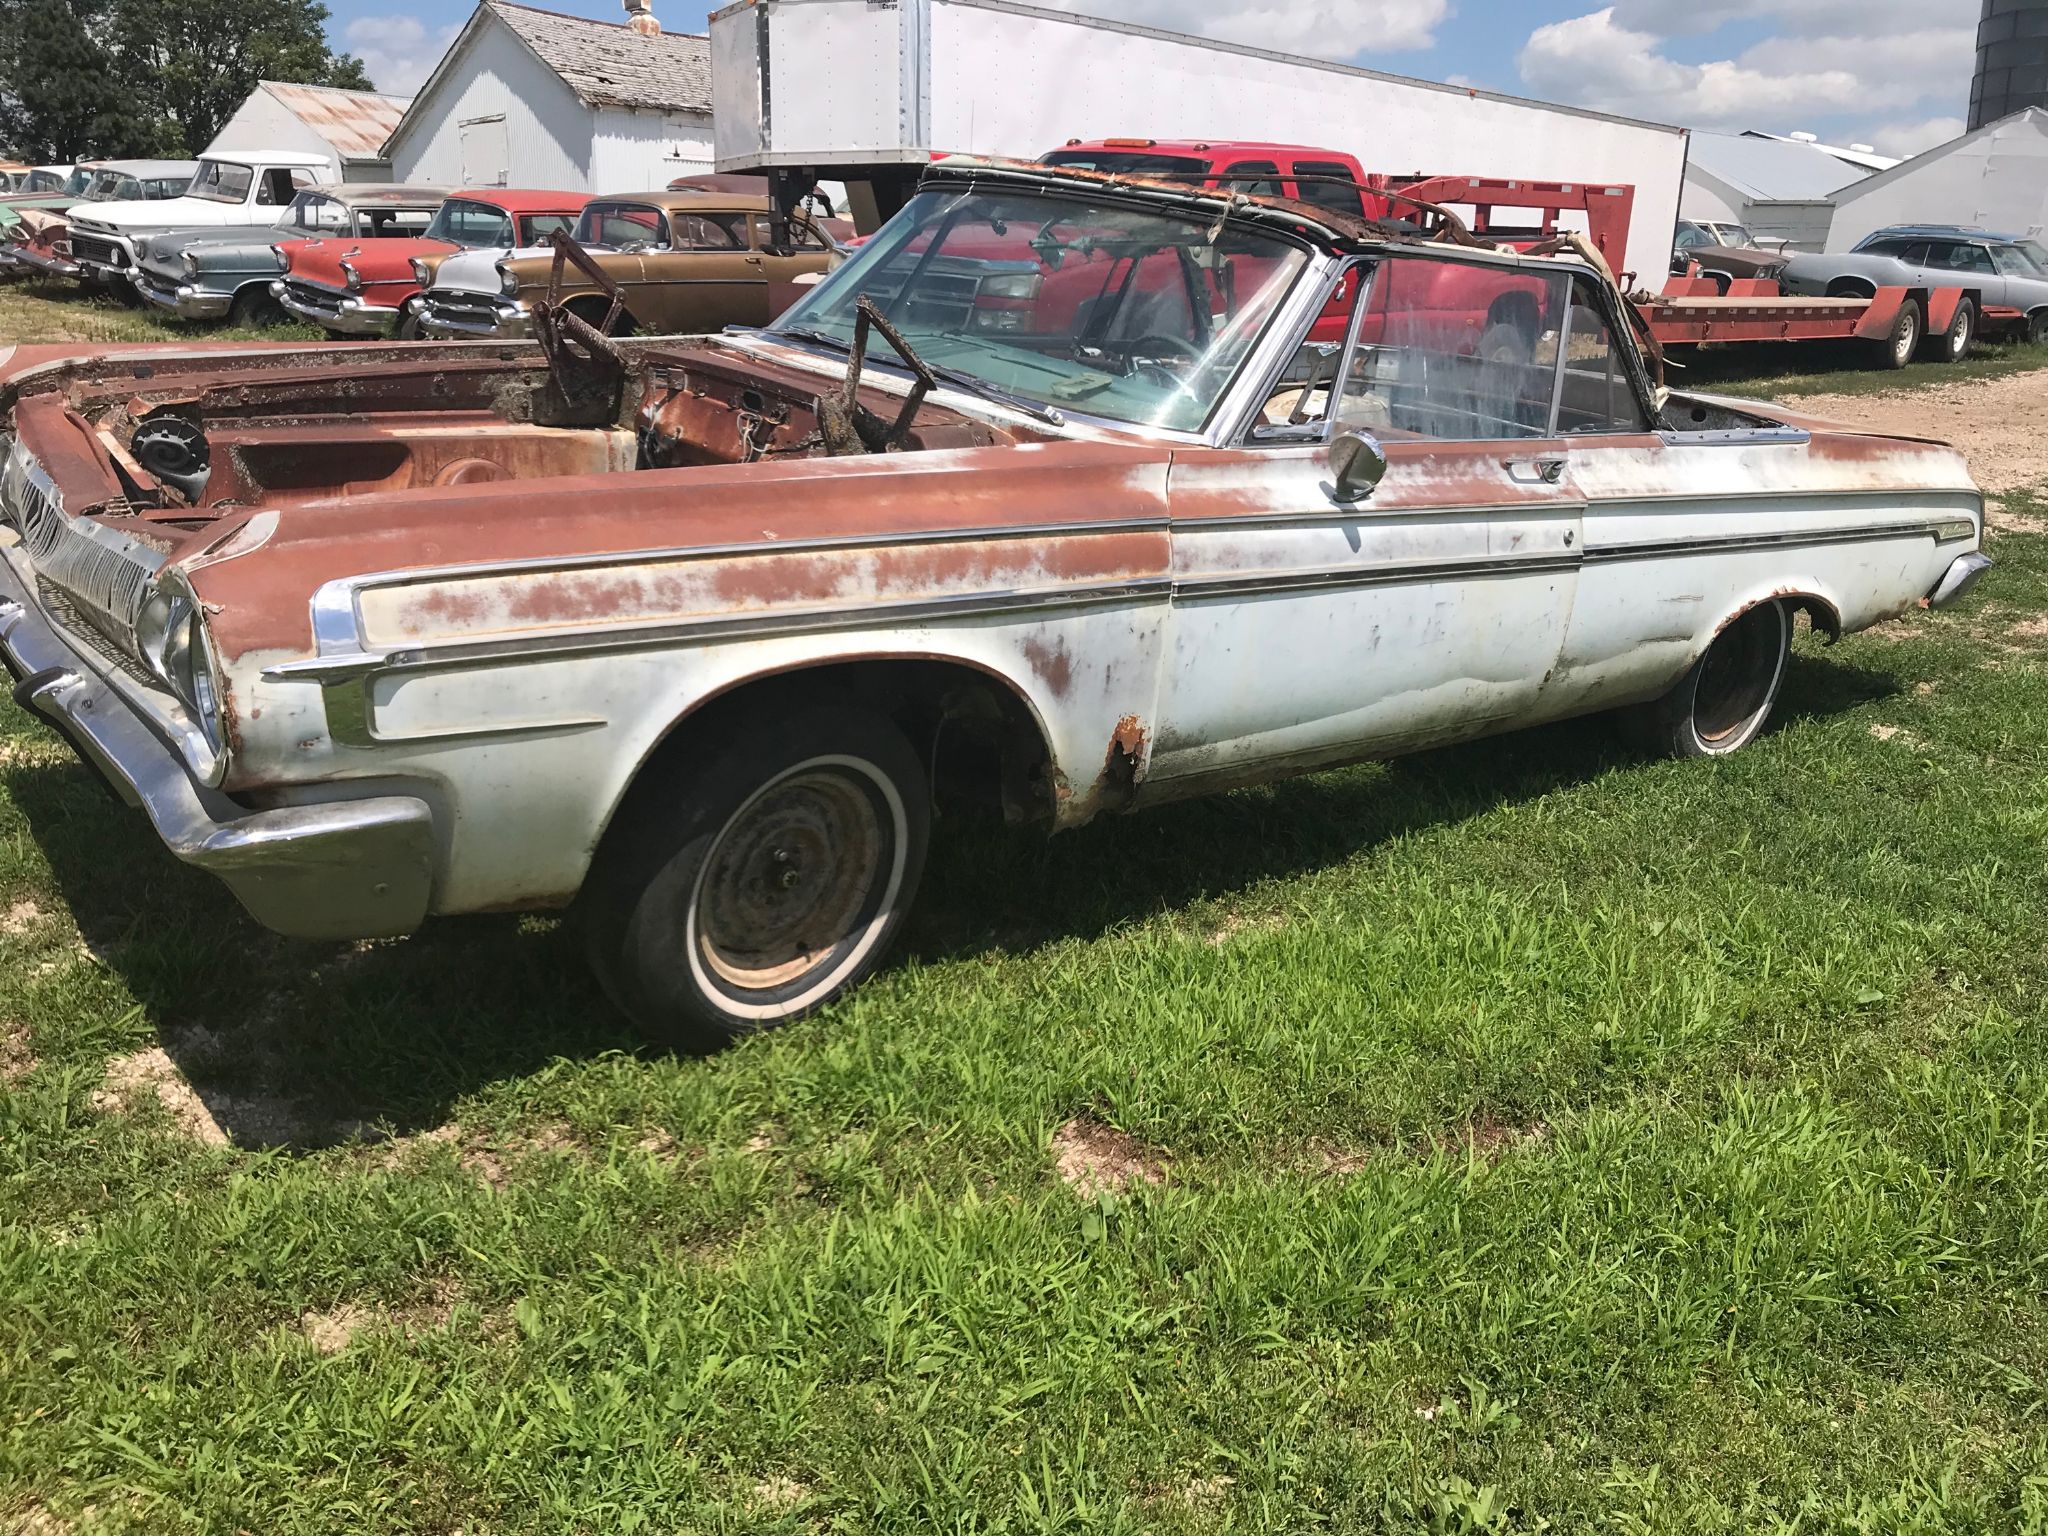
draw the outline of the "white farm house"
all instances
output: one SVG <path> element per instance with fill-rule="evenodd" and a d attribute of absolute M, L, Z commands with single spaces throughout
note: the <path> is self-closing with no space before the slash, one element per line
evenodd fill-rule
<path fill-rule="evenodd" d="M 577 189 L 592 192 L 647 190 L 712 169 L 711 83 L 708 41 L 700 36 L 661 33 L 642 10 L 629 25 L 608 24 L 494 0 L 482 1 L 384 145 L 395 180 L 418 184 Z"/>

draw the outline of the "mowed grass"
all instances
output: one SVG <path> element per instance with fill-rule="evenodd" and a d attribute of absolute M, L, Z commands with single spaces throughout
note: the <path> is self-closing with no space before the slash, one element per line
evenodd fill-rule
<path fill-rule="evenodd" d="M 2048 367 L 2048 347 L 2013 338 L 1978 339 L 1969 357 L 1956 364 L 1917 358 L 1900 371 L 1873 367 L 1873 343 L 1752 343 L 1674 349 L 1667 361 L 1666 381 L 1672 388 L 1759 397 L 1796 394 L 1875 394 L 1899 389 L 1997 379 Z"/>
<path fill-rule="evenodd" d="M 261 329 L 182 321 L 104 293 L 88 294 L 70 283 L 0 279 L 0 345 L 15 342 L 76 342 L 90 344 L 267 339 L 332 341 L 319 328 L 291 322 Z"/>
<path fill-rule="evenodd" d="M 1774 730 L 1725 764 L 1643 762 L 1594 719 L 1108 822 L 1054 842 L 952 827 L 941 838 L 903 961 L 829 1014 L 704 1061 L 642 1052 L 600 1000 L 559 925 L 511 918 L 442 923 L 402 943 L 318 947 L 264 936 L 217 885 L 176 865 L 45 729 L 0 713 L 0 1528 L 166 1532 L 1197 1531 L 1989 1532 L 2048 1528 L 2048 950 L 2048 690 L 2048 499 L 2014 496 L 1979 595 L 1831 647 L 1803 638 Z"/>

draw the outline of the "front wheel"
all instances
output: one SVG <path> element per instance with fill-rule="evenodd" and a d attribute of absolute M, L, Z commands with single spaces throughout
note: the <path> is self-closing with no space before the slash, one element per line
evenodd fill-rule
<path fill-rule="evenodd" d="M 2048 344 L 2048 309 L 2035 312 L 2028 316 L 2025 326 L 2025 337 L 2030 344 L 2039 345 Z"/>
<path fill-rule="evenodd" d="M 1783 601 L 1768 601 L 1748 610 L 1723 629 L 1699 660 L 1671 692 L 1630 712 L 1631 730 L 1649 751 L 1682 758 L 1726 756 L 1748 744 L 1763 730 L 1781 686 L 1790 650 L 1792 614 Z"/>
<path fill-rule="evenodd" d="M 858 984 L 878 966 L 911 904 L 922 871 L 929 832 L 929 802 L 921 762 L 901 732 L 884 717 L 850 709 L 817 708 L 748 717 L 697 754 L 668 754 L 674 773 L 657 762 L 628 796 L 604 839 L 579 902 L 587 953 L 607 993 L 644 1031 L 685 1049 L 707 1050 L 813 1013 Z"/>
<path fill-rule="evenodd" d="M 280 303 L 270 293 L 267 283 L 247 285 L 237 292 L 231 304 L 229 315 L 229 323 L 237 328 L 260 329 L 284 323 L 287 317 Z"/>

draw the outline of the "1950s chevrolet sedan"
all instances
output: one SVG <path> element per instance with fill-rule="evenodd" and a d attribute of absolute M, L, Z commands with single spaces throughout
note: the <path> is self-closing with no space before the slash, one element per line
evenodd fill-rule
<path fill-rule="evenodd" d="M 1956 453 L 1937 444 L 1850 432 L 1655 387 L 1611 280 L 1582 259 L 1481 249 L 1449 221 L 1370 225 L 1320 207 L 1038 167 L 955 161 L 936 166 L 907 208 L 771 328 L 707 338 L 611 340 L 565 310 L 539 312 L 540 341 L 330 350 L 159 349 L 0 365 L 6 446 L 0 640 L 20 702 L 57 728 L 184 860 L 218 873 L 259 920 L 288 935 L 397 935 L 432 914 L 573 907 L 597 971 L 623 1010 L 670 1040 L 704 1046 L 815 1010 L 876 967 L 913 899 L 935 804 L 972 801 L 1061 830 L 1109 811 L 1595 711 L 1621 709 L 1666 752 L 1731 753 L 1758 735 L 1777 695 L 1796 613 L 1831 635 L 1960 595 L 1981 573 L 1981 501 Z M 1349 306 L 1341 346 L 1303 343 L 1333 301 Z"/>

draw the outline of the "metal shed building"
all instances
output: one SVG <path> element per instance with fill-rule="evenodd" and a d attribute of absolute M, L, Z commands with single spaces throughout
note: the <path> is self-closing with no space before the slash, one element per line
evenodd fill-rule
<path fill-rule="evenodd" d="M 261 149 L 326 155 L 337 179 L 346 182 L 389 182 L 393 171 L 383 152 L 383 143 L 408 106 L 409 98 L 304 84 L 264 81 L 246 99 L 207 147 L 206 152 Z"/>
<path fill-rule="evenodd" d="M 1741 223 L 1761 239 L 1781 239 L 1797 249 L 1823 250 L 1834 217 L 1836 191 L 1868 175 L 1818 144 L 1765 136 L 1693 131 L 1680 210 L 1689 218 Z"/>
<path fill-rule="evenodd" d="M 1848 250 L 1873 230 L 1901 223 L 1953 223 L 2009 234 L 2040 234 L 2048 224 L 2048 110 L 2028 108 L 1948 142 L 1842 190 L 1836 197 L 1836 212 L 1826 248 L 1831 251 Z"/>

